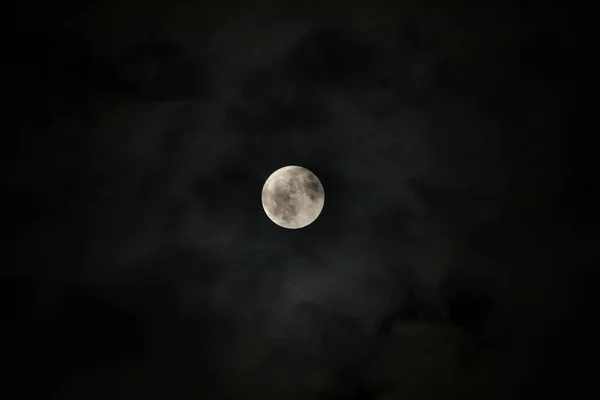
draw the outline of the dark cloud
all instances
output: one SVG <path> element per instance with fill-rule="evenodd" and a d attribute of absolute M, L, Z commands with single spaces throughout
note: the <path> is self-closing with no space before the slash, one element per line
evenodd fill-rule
<path fill-rule="evenodd" d="M 400 52 L 408 55 L 412 55 L 424 52 L 431 47 L 430 39 L 426 38 L 422 31 L 423 27 L 415 20 L 408 20 L 397 25 L 397 38 Z"/>
<path fill-rule="evenodd" d="M 319 27 L 311 30 L 289 53 L 284 62 L 286 71 L 291 79 L 298 79 L 305 84 L 309 82 L 313 85 L 336 85 L 354 83 L 371 75 L 375 59 L 374 49 L 367 44 L 351 37 L 348 33 L 327 27 Z"/>
<path fill-rule="evenodd" d="M 299 129 L 309 132 L 313 129 L 328 125 L 328 117 L 329 117 L 324 104 L 314 89 L 289 81 L 289 76 L 282 75 L 276 70 L 269 70 L 256 73 L 245 79 L 241 89 L 241 95 L 230 107 L 227 114 L 227 121 L 235 128 L 241 131 L 252 133 L 268 140 L 290 130 Z"/>
<path fill-rule="evenodd" d="M 200 67 L 201 63 L 196 60 L 191 59 L 190 55 L 185 54 L 185 50 L 172 43 L 166 42 L 162 43 L 159 39 L 150 39 L 145 43 L 129 51 L 121 62 L 120 71 L 122 79 L 126 81 L 131 88 L 131 96 L 138 101 L 188 101 L 201 100 L 211 93 L 211 74 L 207 67 Z"/>
<path fill-rule="evenodd" d="M 480 334 L 489 318 L 494 306 L 494 300 L 490 294 L 485 291 L 480 285 L 471 285 L 474 287 L 469 287 L 464 282 L 460 282 L 460 278 L 452 277 L 442 283 L 440 289 L 443 299 L 446 304 L 448 315 L 452 323 L 474 334 Z"/>

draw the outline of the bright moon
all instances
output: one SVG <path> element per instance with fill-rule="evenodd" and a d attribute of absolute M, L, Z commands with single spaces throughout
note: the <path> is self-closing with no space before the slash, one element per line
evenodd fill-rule
<path fill-rule="evenodd" d="M 299 166 L 287 166 L 277 170 L 270 175 L 263 186 L 262 195 L 262 205 L 267 216 L 276 224 L 287 229 L 296 229 L 306 227 L 316 220 L 324 207 L 324 189 L 319 179 L 309 170 Z"/>

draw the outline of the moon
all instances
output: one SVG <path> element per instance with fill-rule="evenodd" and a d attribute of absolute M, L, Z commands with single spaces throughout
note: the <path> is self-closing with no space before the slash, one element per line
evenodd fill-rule
<path fill-rule="evenodd" d="M 263 186 L 262 195 L 262 203 L 265 213 L 275 224 L 288 229 L 299 229 L 309 225 L 315 221 L 323 209 L 325 196 L 323 187 L 316 175 L 309 170 L 300 166 L 286 166 L 277 170 L 270 175 Z"/>

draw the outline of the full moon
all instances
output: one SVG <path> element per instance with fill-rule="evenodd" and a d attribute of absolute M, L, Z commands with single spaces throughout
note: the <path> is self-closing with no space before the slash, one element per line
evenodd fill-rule
<path fill-rule="evenodd" d="M 308 169 L 298 166 L 285 166 L 272 173 L 265 182 L 262 192 L 262 204 L 266 214 L 275 224 L 288 229 L 296 229 L 306 227 L 316 220 L 324 207 L 324 190 L 319 178 Z"/>

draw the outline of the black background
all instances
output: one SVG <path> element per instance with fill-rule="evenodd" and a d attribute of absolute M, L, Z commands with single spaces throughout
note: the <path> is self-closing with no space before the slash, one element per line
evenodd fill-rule
<path fill-rule="evenodd" d="M 261 399 L 530 398 L 562 394 L 572 397 L 593 390 L 595 301 L 594 285 L 598 220 L 594 147 L 584 136 L 595 131 L 591 15 L 584 7 L 518 2 L 319 2 L 223 1 L 213 5 L 172 0 L 167 2 L 118 1 L 11 5 L 4 12 L 4 96 L 1 295 L 4 364 L 7 398 L 114 399 Z M 268 221 L 259 202 L 263 182 L 272 171 L 289 164 L 306 166 L 322 180 L 326 195 L 325 209 L 317 221 L 303 230 L 285 230 Z"/>

